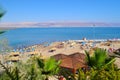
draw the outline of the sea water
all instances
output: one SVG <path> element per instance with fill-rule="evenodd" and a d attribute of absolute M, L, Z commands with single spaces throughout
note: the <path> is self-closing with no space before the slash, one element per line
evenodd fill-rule
<path fill-rule="evenodd" d="M 29 45 L 40 44 L 44 42 L 52 42 L 57 41 L 74 40 L 79 40 L 84 38 L 85 37 L 87 39 L 120 39 L 120 27 L 62 27 L 60 28 L 19 28 L 6 31 L 5 33 L 0 36 L 2 38 L 6 38 L 8 41 L 10 45 L 15 47 L 16 46 L 25 45 L 23 46 Z"/>

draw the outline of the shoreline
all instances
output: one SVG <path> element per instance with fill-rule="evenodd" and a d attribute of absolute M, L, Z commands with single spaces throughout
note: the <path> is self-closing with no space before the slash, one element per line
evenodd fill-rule
<path fill-rule="evenodd" d="M 91 55 L 92 54 L 95 48 L 101 48 L 106 50 L 107 51 L 111 50 L 110 51 L 112 52 L 118 49 L 120 49 L 120 40 L 118 41 L 105 41 L 101 40 L 103 41 L 99 40 L 101 41 L 97 40 L 98 41 L 94 40 L 96 41 L 92 40 L 93 41 L 89 40 L 70 40 L 66 41 L 58 42 L 59 41 L 53 42 L 52 43 L 45 45 L 47 46 L 40 44 L 38 44 L 26 47 L 19 49 L 14 50 L 14 49 L 10 52 L 9 53 L 4 55 L 6 59 L 6 61 L 21 61 L 25 62 L 33 56 L 37 56 L 41 58 L 41 59 L 45 59 L 50 58 L 50 57 L 58 54 L 62 54 L 69 55 L 74 53 L 78 53 L 85 54 L 85 51 L 90 51 Z M 2 55 L 0 55 L 0 59 L 2 59 Z"/>
<path fill-rule="evenodd" d="M 37 44 L 41 44 L 45 42 L 51 43 L 54 42 L 61 41 L 74 40 L 78 41 L 85 37 L 87 38 L 87 40 L 103 41 L 107 41 L 108 40 L 112 41 L 116 40 L 120 40 L 120 35 L 119 30 L 120 28 L 112 28 L 106 27 L 108 28 L 102 28 L 104 27 L 98 28 L 97 27 L 95 28 L 91 27 L 87 28 L 89 27 L 78 28 L 72 27 L 74 28 L 29 28 L 27 29 L 25 28 L 5 31 L 7 32 L 1 35 L 3 36 L 0 37 L 6 38 L 8 39 L 10 46 L 15 46 L 15 48 L 17 47 L 26 45 L 29 46 Z M 107 31 L 107 32 L 104 31 L 108 30 Z"/>
<path fill-rule="evenodd" d="M 33 43 L 29 44 L 26 44 L 26 46 L 21 44 L 22 45 L 17 45 L 13 47 L 21 46 L 22 47 L 18 47 L 18 48 L 31 47 L 29 46 L 40 45 L 44 45 L 45 46 L 55 42 L 65 42 L 69 41 L 82 42 L 104 42 L 111 41 L 115 42 L 113 41 L 117 42 L 118 41 L 119 43 L 120 39 L 120 38 L 116 39 L 115 38 L 111 39 L 91 39 L 85 40 L 81 39 L 77 40 L 67 40 L 53 41 L 45 42 L 47 41 L 39 43 L 37 43 L 33 44 L 35 43 L 31 44 Z M 13 48 L 16 49 L 17 49 L 17 48 Z M 23 44 L 24 44 L 24 43 L 23 42 Z"/>
<path fill-rule="evenodd" d="M 5 30 L 19 29 L 24 28 L 119 28 L 120 26 L 62 26 L 64 27 L 58 26 L 36 26 L 30 27 L 26 27 L 22 26 L 24 27 L 0 27 L 0 29 Z"/>
<path fill-rule="evenodd" d="M 120 39 L 114 40 L 115 39 L 105 40 L 101 39 L 97 39 L 95 40 L 72 40 L 60 41 L 48 42 L 40 44 L 34 44 L 29 46 L 25 46 L 20 48 L 15 49 L 17 50 L 14 49 L 14 51 L 18 51 L 19 52 L 20 51 L 28 48 L 32 50 L 29 52 L 34 51 L 37 51 L 35 49 L 36 47 L 38 52 L 42 53 L 43 52 L 44 54 L 44 51 L 39 50 L 41 49 L 45 49 L 45 54 L 49 53 L 49 50 L 53 48 L 55 48 L 59 50 L 57 53 L 56 51 L 56 54 L 61 53 L 62 53 L 59 49 L 59 46 L 62 46 L 64 48 L 60 50 L 62 50 L 68 48 L 70 48 L 74 50 L 70 53 L 75 52 L 77 52 L 78 51 L 79 53 L 79 49 L 75 50 L 75 48 L 78 48 L 75 46 L 80 46 L 78 47 L 82 46 L 87 48 L 85 49 L 89 48 L 88 49 L 95 47 L 108 49 L 107 50 L 112 47 L 113 49 L 113 43 L 115 45 L 119 45 L 119 46 L 115 47 L 118 48 L 120 48 L 120 41 Z M 69 53 L 71 52 L 69 51 L 68 51 Z M 83 50 L 85 50 L 84 48 Z M 108 44 L 110 45 L 107 45 Z M 33 49 L 34 47 L 34 50 Z"/>

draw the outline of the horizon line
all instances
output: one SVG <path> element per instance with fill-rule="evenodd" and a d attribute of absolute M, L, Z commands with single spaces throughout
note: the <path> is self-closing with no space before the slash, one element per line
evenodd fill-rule
<path fill-rule="evenodd" d="M 1 22 L 0 24 L 0 28 L 4 27 L 2 28 L 6 27 L 7 29 L 7 27 L 14 28 L 12 27 L 16 28 L 29 27 L 27 28 L 32 27 L 89 27 L 87 26 L 91 27 L 95 26 L 93 27 L 100 27 L 111 26 L 109 27 L 113 26 L 120 27 L 120 22 L 88 22 L 74 21 L 48 21 L 46 22 Z"/>

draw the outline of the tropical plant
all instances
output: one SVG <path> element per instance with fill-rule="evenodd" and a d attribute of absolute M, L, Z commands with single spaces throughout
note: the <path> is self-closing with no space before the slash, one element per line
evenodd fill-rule
<path fill-rule="evenodd" d="M 75 75 L 68 69 L 64 68 L 60 68 L 59 74 L 60 76 L 63 75 L 64 76 L 66 80 L 69 80 L 69 78 L 72 78 L 70 79 L 75 80 Z"/>
<path fill-rule="evenodd" d="M 2 72 L 2 74 L 0 76 L 2 76 L 0 79 L 1 80 L 6 78 L 6 80 L 48 80 L 48 77 L 51 76 L 52 76 L 58 73 L 59 69 L 59 66 L 60 62 L 56 62 L 55 60 L 50 58 L 51 59 L 44 60 L 46 61 L 36 58 L 32 58 L 36 61 L 31 62 L 33 61 L 30 60 L 26 63 L 21 62 L 15 63 L 10 67 L 6 67 L 4 64 L 0 63 L 0 64 L 5 71 L 6 72 Z"/>
<path fill-rule="evenodd" d="M 94 52 L 92 56 L 90 56 L 89 52 L 85 51 L 86 53 L 86 59 L 89 66 L 95 69 L 102 69 L 100 68 L 105 67 L 110 64 L 114 62 L 116 60 L 113 58 L 108 57 L 106 50 L 98 48 L 94 51 Z"/>
<path fill-rule="evenodd" d="M 0 31 L 0 34 L 2 34 L 6 31 Z"/>
<path fill-rule="evenodd" d="M 0 19 L 5 15 L 6 11 L 0 6 Z M 6 31 L 0 31 L 0 34 L 4 33 Z"/>
<path fill-rule="evenodd" d="M 58 73 L 59 71 L 59 67 L 60 61 L 58 62 L 54 61 L 56 60 L 52 58 L 44 60 L 43 60 L 35 56 L 32 56 L 26 63 L 20 62 L 19 62 L 16 64 L 19 69 L 22 69 L 20 71 L 23 75 L 24 73 L 24 79 L 29 80 L 48 80 L 48 77 L 51 76 L 52 76 Z"/>
<path fill-rule="evenodd" d="M 37 59 L 37 62 L 39 67 L 41 71 L 41 73 L 44 77 L 45 75 L 45 80 L 49 80 L 48 79 L 49 76 L 57 74 L 59 71 L 59 67 L 60 61 L 56 62 L 56 60 L 52 58 L 46 60 L 45 61 L 41 59 Z"/>
<path fill-rule="evenodd" d="M 5 71 L 5 74 L 3 71 L 3 75 L 7 75 L 3 77 L 6 77 L 10 80 L 20 80 L 21 79 L 23 75 L 21 74 L 20 74 L 19 70 L 16 66 L 12 67 L 14 66 L 10 67 L 3 65 L 0 61 L 0 64 Z"/>
<path fill-rule="evenodd" d="M 9 46 L 8 41 L 7 39 L 0 39 L 0 53 L 2 57 L 1 60 L 2 63 L 6 62 L 5 61 L 5 56 L 4 58 L 5 54 L 6 54 L 10 52 L 11 52 L 12 48 Z"/>
<path fill-rule="evenodd" d="M 31 57 L 27 62 L 23 63 L 22 61 L 17 63 L 16 65 L 20 68 L 18 69 L 21 69 L 21 74 L 22 72 L 25 76 L 24 77 L 25 80 L 43 80 L 43 77 L 41 76 L 41 72 L 38 67 L 37 64 L 36 58 L 37 59 L 36 57 Z"/>
<path fill-rule="evenodd" d="M 91 70 L 86 72 L 85 74 L 84 71 L 80 69 L 78 72 L 77 79 L 78 80 L 120 80 L 120 71 L 118 68 L 117 70 L 113 63 L 112 62 L 111 68 L 112 67 L 110 70 L 101 69 L 97 70 L 93 69 L 92 67 Z"/>
<path fill-rule="evenodd" d="M 2 18 L 6 12 L 2 7 L 1 5 L 0 7 L 0 18 Z"/>

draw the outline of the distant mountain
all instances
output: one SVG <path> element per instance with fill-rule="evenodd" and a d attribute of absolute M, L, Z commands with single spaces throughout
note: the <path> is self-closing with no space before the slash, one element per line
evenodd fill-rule
<path fill-rule="evenodd" d="M 0 23 L 0 28 L 14 28 L 29 27 L 120 27 L 120 23 L 111 23 L 97 22 L 21 22 L 19 23 Z"/>

